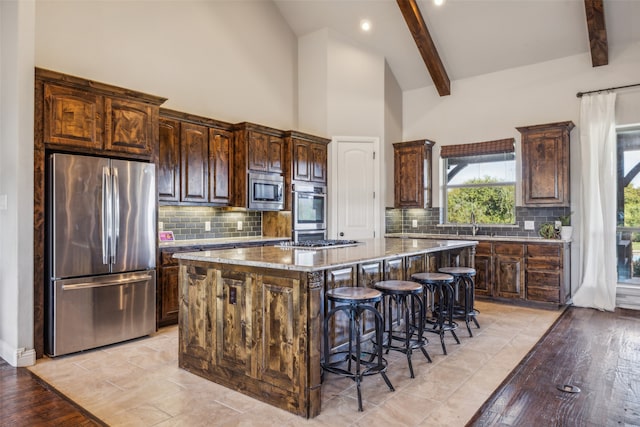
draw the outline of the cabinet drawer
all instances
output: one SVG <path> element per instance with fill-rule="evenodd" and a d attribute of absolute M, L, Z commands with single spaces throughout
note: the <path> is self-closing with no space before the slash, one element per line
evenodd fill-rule
<path fill-rule="evenodd" d="M 540 244 L 527 244 L 527 251 L 528 257 L 554 257 L 559 258 L 560 256 L 562 247 L 560 245 Z"/>
<path fill-rule="evenodd" d="M 494 251 L 496 255 L 503 255 L 520 257 L 524 257 L 524 245 L 515 243 L 495 243 L 494 247 Z"/>
<path fill-rule="evenodd" d="M 531 301 L 552 302 L 560 302 L 560 289 L 549 288 L 527 287 L 527 299 Z"/>
<path fill-rule="evenodd" d="M 490 242 L 485 242 L 481 241 L 476 247 L 476 255 L 489 256 L 493 255 L 492 254 L 492 243 Z"/>
<path fill-rule="evenodd" d="M 560 288 L 561 278 L 561 274 L 554 272 L 532 271 L 527 271 L 526 276 L 526 282 L 528 288 L 533 287 L 542 287 L 558 289 Z"/>

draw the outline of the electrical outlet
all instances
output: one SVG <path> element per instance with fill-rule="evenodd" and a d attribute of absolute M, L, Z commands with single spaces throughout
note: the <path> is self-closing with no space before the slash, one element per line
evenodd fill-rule
<path fill-rule="evenodd" d="M 164 226 L 163 222 L 158 222 L 158 229 L 159 231 L 163 231 L 164 230 Z"/>
<path fill-rule="evenodd" d="M 209 221 L 205 221 L 205 231 L 210 231 L 211 229 L 211 222 Z"/>
<path fill-rule="evenodd" d="M 525 221 L 524 224 L 524 229 L 527 230 L 533 230 L 535 229 L 535 225 L 534 221 Z"/>
<path fill-rule="evenodd" d="M 237 230 L 240 231 L 243 229 L 243 222 L 241 221 L 237 221 Z"/>
<path fill-rule="evenodd" d="M 415 220 L 412 220 L 412 228 L 416 228 L 418 227 L 418 223 L 417 220 L 413 219 Z"/>
<path fill-rule="evenodd" d="M 562 225 L 561 222 L 562 221 L 555 221 L 554 225 L 556 229 L 560 229 Z"/>

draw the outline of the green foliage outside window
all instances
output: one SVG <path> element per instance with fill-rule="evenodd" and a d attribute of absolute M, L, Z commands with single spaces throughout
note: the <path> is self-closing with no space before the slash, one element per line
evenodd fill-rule
<path fill-rule="evenodd" d="M 624 188 L 624 224 L 619 224 L 619 226 L 630 227 L 640 227 L 640 188 L 629 185 Z"/>
<path fill-rule="evenodd" d="M 498 184 L 494 186 L 486 185 L 498 182 L 493 178 L 486 176 L 469 180 L 463 184 L 470 186 L 449 188 L 447 198 L 447 222 L 469 224 L 472 212 L 474 213 L 478 224 L 515 224 L 515 185 Z"/>

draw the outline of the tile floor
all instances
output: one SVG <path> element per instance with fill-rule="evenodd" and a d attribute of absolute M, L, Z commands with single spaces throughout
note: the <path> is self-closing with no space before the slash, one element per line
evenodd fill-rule
<path fill-rule="evenodd" d="M 365 378 L 362 385 L 364 412 L 358 412 L 355 386 L 353 381 L 328 374 L 323 385 L 323 410 L 319 416 L 311 420 L 306 420 L 181 370 L 177 364 L 178 331 L 176 326 L 161 329 L 153 336 L 78 354 L 53 359 L 43 358 L 30 370 L 108 424 L 114 426 L 343 426 L 463 426 L 560 315 L 561 311 L 516 307 L 477 300 L 481 327 L 471 339 L 464 328 L 459 330 L 461 345 L 456 345 L 452 338 L 446 338 L 448 355 L 444 356 L 436 335 L 428 335 L 431 342 L 427 348 L 433 360 L 430 365 L 419 351 L 413 357 L 416 378 L 410 379 L 404 353 L 392 352 L 386 357 L 389 362 L 388 375 L 396 391 L 390 392 L 379 375 Z"/>

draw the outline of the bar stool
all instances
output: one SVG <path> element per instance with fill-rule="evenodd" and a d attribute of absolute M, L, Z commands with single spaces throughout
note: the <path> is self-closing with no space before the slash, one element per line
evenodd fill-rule
<path fill-rule="evenodd" d="M 358 410 L 363 411 L 360 385 L 363 377 L 376 374 L 381 374 L 385 382 L 391 391 L 395 391 L 386 374 L 387 362 L 382 356 L 383 342 L 383 318 L 377 309 L 370 305 L 372 303 L 379 304 L 382 299 L 382 294 L 379 290 L 361 287 L 342 287 L 329 290 L 325 293 L 329 301 L 337 304 L 328 313 L 324 320 L 324 359 L 321 365 L 324 371 L 353 379 L 356 383 L 358 402 Z M 328 327 L 330 319 L 338 312 L 343 312 L 349 317 L 349 339 L 346 350 L 331 352 L 329 345 L 329 331 Z M 364 312 L 369 312 L 373 314 L 375 325 L 375 335 L 373 339 L 374 345 L 370 351 L 362 349 L 362 333 L 361 320 Z"/>
<path fill-rule="evenodd" d="M 423 285 L 430 297 L 432 318 L 427 318 L 427 322 L 434 326 L 430 329 L 425 329 L 425 331 L 436 333 L 439 335 L 443 352 L 446 356 L 447 353 L 444 338 L 447 331 L 451 333 L 457 344 L 461 344 L 455 332 L 457 328 L 457 323 L 453 321 L 453 308 L 454 290 L 452 285 L 454 280 L 452 275 L 441 273 L 426 273 L 416 273 L 411 276 L 411 279 Z M 437 305 L 435 302 L 436 295 L 438 298 Z"/>
<path fill-rule="evenodd" d="M 411 358 L 413 350 L 419 348 L 430 364 L 431 359 L 425 348 L 428 343 L 427 339 L 423 337 L 424 332 L 425 310 L 422 296 L 424 287 L 420 284 L 412 281 L 388 280 L 375 283 L 374 288 L 380 290 L 383 294 L 383 315 L 383 323 L 386 330 L 386 343 L 384 347 L 387 353 L 391 350 L 399 351 L 406 354 L 411 378 L 415 378 Z M 397 324 L 402 324 L 401 317 L 402 312 L 404 322 L 403 330 L 393 330 L 393 308 L 395 304 Z M 401 341 L 394 345 L 393 341 Z"/>
<path fill-rule="evenodd" d="M 474 322 L 477 328 L 480 328 L 477 318 L 479 311 L 474 308 L 475 293 L 475 289 L 473 277 L 476 275 L 476 269 L 468 267 L 446 267 L 438 269 L 442 273 L 449 274 L 454 277 L 454 285 L 456 293 L 455 301 L 459 301 L 458 295 L 461 288 L 463 289 L 462 301 L 454 306 L 454 318 L 464 319 L 470 337 L 474 337 L 470 327 L 470 321 Z"/>

